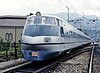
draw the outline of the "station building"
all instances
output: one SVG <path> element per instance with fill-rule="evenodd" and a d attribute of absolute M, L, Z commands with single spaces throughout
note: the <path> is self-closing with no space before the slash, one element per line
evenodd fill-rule
<path fill-rule="evenodd" d="M 21 35 L 24 25 L 26 21 L 26 16 L 14 16 L 10 15 L 6 15 L 4 16 L 0 16 L 0 40 L 2 38 L 4 42 L 5 40 L 5 42 L 9 40 L 10 41 L 13 43 L 13 42 L 17 42 L 18 43 L 20 39 L 21 41 Z"/>

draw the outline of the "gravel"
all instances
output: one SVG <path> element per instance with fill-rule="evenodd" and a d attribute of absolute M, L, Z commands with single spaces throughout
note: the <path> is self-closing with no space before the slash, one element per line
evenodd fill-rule
<path fill-rule="evenodd" d="M 90 58 L 90 53 L 88 52 L 84 52 L 86 53 L 83 53 L 69 60 L 63 61 L 64 62 L 59 62 L 55 67 L 46 69 L 45 71 L 41 72 L 42 73 L 87 73 L 88 66 L 89 56 Z"/>
<path fill-rule="evenodd" d="M 57 65 L 53 67 L 51 67 L 47 69 L 46 70 L 41 72 L 42 73 L 88 73 L 88 67 L 90 56 L 90 52 L 85 52 L 81 54 L 76 56 L 69 60 L 66 60 L 62 62 L 57 63 Z M 99 48 L 95 50 L 93 60 L 93 66 L 92 73 L 100 73 L 100 48 Z"/>

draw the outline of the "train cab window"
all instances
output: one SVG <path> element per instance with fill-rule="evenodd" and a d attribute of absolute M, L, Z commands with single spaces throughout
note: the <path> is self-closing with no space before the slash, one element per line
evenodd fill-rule
<path fill-rule="evenodd" d="M 33 24 L 34 19 L 30 18 L 28 18 L 26 22 L 26 23 L 31 25 L 32 24 Z"/>
<path fill-rule="evenodd" d="M 35 17 L 34 20 L 34 24 L 37 24 L 41 23 L 42 19 L 41 17 Z"/>
<path fill-rule="evenodd" d="M 50 17 L 46 17 L 45 22 L 45 24 L 55 24 L 55 19 Z"/>
<path fill-rule="evenodd" d="M 39 16 L 35 16 L 35 17 L 28 18 L 27 20 L 27 24 L 31 25 L 32 24 L 43 24 L 47 25 L 48 24 L 52 24 L 57 25 L 57 19 L 56 19 L 52 17 Z"/>

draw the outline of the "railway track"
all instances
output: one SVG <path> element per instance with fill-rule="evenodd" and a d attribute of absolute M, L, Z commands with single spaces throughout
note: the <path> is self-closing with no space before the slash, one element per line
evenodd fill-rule
<path fill-rule="evenodd" d="M 66 61 L 73 58 L 74 57 L 79 55 L 85 52 L 89 52 L 93 46 L 90 47 L 86 47 L 87 48 L 80 49 L 71 53 L 69 55 L 64 56 L 62 58 L 60 58 L 61 59 L 41 69 L 37 70 L 36 73 L 58 73 L 60 67 L 61 68 L 61 66 L 60 66 L 61 64 L 66 64 Z M 65 72 L 63 71 L 64 70 L 64 67 L 63 66 L 61 70 L 62 70 L 62 72 L 61 73 L 75 73 L 75 71 L 71 72 L 71 71 L 67 72 L 66 71 Z M 55 67 L 59 69 L 55 69 Z M 69 63 L 69 65 L 71 64 Z M 65 69 L 67 69 L 67 67 Z M 70 69 L 71 70 L 71 68 Z M 58 71 L 57 71 L 58 70 Z M 60 73 L 60 72 L 59 73 Z"/>
<path fill-rule="evenodd" d="M 100 73 L 100 45 L 99 45 L 97 46 L 96 46 L 94 50 L 93 60 L 93 64 L 92 67 L 93 65 L 92 69 L 92 73 Z"/>
<path fill-rule="evenodd" d="M 65 53 L 59 56 L 53 60 L 51 60 L 46 62 L 42 62 L 42 65 L 40 61 L 40 64 L 38 61 L 36 64 L 36 61 L 34 65 L 34 61 L 32 64 L 21 67 L 14 70 L 14 68 L 12 71 L 8 71 L 8 73 L 10 72 L 11 73 L 11 72 L 14 73 L 12 72 L 17 73 L 40 73 L 44 72 L 42 73 L 49 72 L 50 72 L 50 70 L 55 68 L 56 67 L 61 63 L 63 63 L 63 62 L 72 58 L 80 54 L 90 50 L 90 47 L 87 47 L 85 48 L 72 51 L 70 52 L 72 53 Z"/>
<path fill-rule="evenodd" d="M 88 69 L 88 73 L 92 73 L 93 65 L 93 58 L 95 46 L 93 46 L 93 48 L 91 50 L 89 62 Z"/>
<path fill-rule="evenodd" d="M 100 45 L 95 45 L 91 50 L 90 58 L 89 63 L 88 73 L 100 73 Z"/>
<path fill-rule="evenodd" d="M 61 68 L 63 68 L 59 65 L 66 65 L 64 64 L 69 65 L 71 66 L 72 64 L 68 63 L 65 62 L 67 61 L 74 58 L 74 57 L 86 52 L 88 52 L 88 55 L 90 55 L 91 48 L 93 48 L 93 46 L 88 46 L 90 47 L 85 47 L 85 48 L 72 51 L 70 52 L 72 53 L 65 53 L 59 56 L 53 60 L 52 60 L 45 62 L 33 62 L 33 63 L 29 65 L 23 66 L 14 70 L 14 68 L 12 71 L 8 71 L 8 73 L 52 73 L 50 72 L 55 73 L 57 72 L 61 69 L 57 69 L 58 67 Z M 89 65 L 87 64 L 85 64 L 91 67 L 88 67 L 88 70 L 87 68 L 88 72 L 92 73 L 91 72 L 92 66 L 90 66 L 90 64 L 92 65 L 92 63 L 87 62 L 89 63 Z M 67 69 L 70 68 L 71 70 L 71 67 L 68 67 L 66 68 L 67 72 L 68 70 Z M 76 63 L 78 64 L 74 64 L 75 65 L 80 65 L 80 63 Z M 69 73 L 76 73 L 74 72 L 73 72 L 69 71 Z M 91 59 L 88 59 L 88 61 L 91 61 Z M 65 69 L 64 66 L 63 69 Z M 93 59 L 92 60 L 93 62 Z M 86 69 L 85 70 L 86 72 Z"/>
<path fill-rule="evenodd" d="M 12 67 L 5 68 L 1 70 L 0 69 L 0 73 L 8 73 L 15 72 L 13 71 L 19 68 L 30 64 L 32 62 L 26 62 L 21 64 L 15 66 L 15 65 L 10 66 Z"/>

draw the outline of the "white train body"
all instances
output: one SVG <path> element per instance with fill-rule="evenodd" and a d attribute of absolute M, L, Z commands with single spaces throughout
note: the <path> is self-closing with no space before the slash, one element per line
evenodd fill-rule
<path fill-rule="evenodd" d="M 30 60 L 35 61 L 33 60 L 41 61 L 49 59 L 56 56 L 62 52 L 63 52 L 70 49 L 86 44 L 90 43 L 91 42 L 91 38 L 86 35 L 82 32 L 77 29 L 78 28 L 73 27 L 73 26 L 62 19 L 58 17 L 49 15 L 37 16 L 36 16 L 33 15 L 28 17 L 22 34 L 22 47 L 21 45 L 22 52 L 24 56 L 24 57 L 26 60 Z"/>

